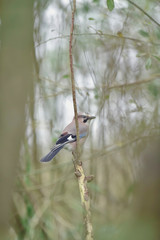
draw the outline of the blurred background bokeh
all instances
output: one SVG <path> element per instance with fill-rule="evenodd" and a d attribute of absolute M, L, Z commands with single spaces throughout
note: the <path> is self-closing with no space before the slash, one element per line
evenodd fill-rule
<path fill-rule="evenodd" d="M 114 0 L 114 11 L 109 11 L 105 0 L 77 0 L 77 8 L 75 20 L 75 31 L 73 47 L 74 67 L 76 83 L 78 110 L 84 112 L 88 112 L 96 116 L 96 120 L 91 123 L 89 136 L 84 147 L 82 158 L 86 175 L 93 174 L 95 179 L 88 184 L 91 200 L 92 219 L 95 239 L 102 240 L 160 240 L 160 110 L 160 2 L 156 0 L 133 0 L 141 9 L 126 0 Z M 17 240 L 81 240 L 85 239 L 83 215 L 77 181 L 74 172 L 71 153 L 66 150 L 61 151 L 52 162 L 45 164 L 40 163 L 39 159 L 48 152 L 67 123 L 72 120 L 74 112 L 72 102 L 69 61 L 69 39 L 72 2 L 65 0 L 28 0 L 16 0 L 11 2 L 2 0 L 0 4 L 0 20 L 1 60 L 0 101 L 1 113 L 0 122 L 1 164 L 0 176 L 2 180 L 1 186 L 1 209 L 9 209 L 8 213 L 4 212 L 6 218 L 8 234 L 8 239 Z M 149 18 L 145 13 L 149 14 L 153 19 Z"/>

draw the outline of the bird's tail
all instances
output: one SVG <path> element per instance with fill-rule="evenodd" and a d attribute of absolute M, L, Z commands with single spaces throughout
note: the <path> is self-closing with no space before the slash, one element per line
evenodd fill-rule
<path fill-rule="evenodd" d="M 46 162 L 51 161 L 54 156 L 63 148 L 65 144 L 58 144 L 54 146 L 49 153 L 40 160 L 42 162 Z"/>

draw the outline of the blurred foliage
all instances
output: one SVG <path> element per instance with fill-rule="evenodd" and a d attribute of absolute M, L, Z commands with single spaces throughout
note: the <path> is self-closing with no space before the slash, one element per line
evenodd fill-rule
<path fill-rule="evenodd" d="M 109 10 L 112 11 L 114 8 L 114 0 L 107 0 L 107 5 Z"/>
<path fill-rule="evenodd" d="M 159 207 L 156 200 L 159 196 L 160 179 L 158 176 L 151 178 L 149 182 L 140 179 L 145 174 L 149 166 L 153 166 L 153 171 L 160 170 L 158 162 L 160 158 L 153 155 L 160 150 L 153 145 L 159 144 L 160 130 L 160 32 L 159 27 L 138 9 L 127 1 L 123 0 L 107 1 L 97 0 L 77 1 L 76 24 L 73 49 L 74 53 L 74 64 L 78 107 L 80 111 L 89 112 L 97 116 L 90 129 L 90 133 L 85 146 L 82 157 L 87 175 L 92 173 L 95 177 L 93 182 L 89 183 L 95 239 L 102 240 L 119 240 L 124 239 L 150 240 L 159 239 L 159 216 L 152 214 L 152 204 L 158 212 Z M 83 215 L 80 203 L 77 181 L 74 175 L 71 153 L 65 150 L 61 151 L 51 163 L 41 164 L 39 160 L 50 148 L 65 126 L 73 118 L 73 113 L 69 67 L 69 36 L 71 17 L 71 2 L 62 0 L 56 1 L 35 1 L 34 8 L 34 23 L 35 65 L 33 91 L 28 100 L 26 111 L 26 129 L 19 162 L 19 169 L 16 184 L 16 188 L 13 194 L 13 215 L 11 216 L 10 239 L 40 240 L 41 239 L 80 240 L 84 239 L 83 224 Z M 143 0 L 135 2 L 156 21 L 160 23 L 160 7 L 158 1 Z M 147 203 L 142 214 L 138 207 L 142 201 Z M 149 183 L 152 187 L 147 189 Z M 155 161 L 155 165 L 151 165 Z"/>

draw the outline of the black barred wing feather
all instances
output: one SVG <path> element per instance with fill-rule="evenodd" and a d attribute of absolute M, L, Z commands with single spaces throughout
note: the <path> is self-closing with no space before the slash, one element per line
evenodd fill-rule
<path fill-rule="evenodd" d="M 43 157 L 40 161 L 42 162 L 46 162 L 51 161 L 54 157 L 67 143 L 71 143 L 75 141 L 76 141 L 76 136 L 74 136 L 71 134 L 67 134 L 65 135 L 61 135 L 59 139 L 57 140 L 56 144 L 47 155 Z"/>
<path fill-rule="evenodd" d="M 67 134 L 63 135 L 63 133 L 59 138 L 56 143 L 56 146 L 58 144 L 62 144 L 68 142 L 68 138 L 72 135 L 71 134 Z"/>
<path fill-rule="evenodd" d="M 47 155 L 43 157 L 40 161 L 42 162 L 46 162 L 51 161 L 54 156 L 65 146 L 63 145 L 62 145 L 58 144 L 60 145 L 55 145 Z"/>

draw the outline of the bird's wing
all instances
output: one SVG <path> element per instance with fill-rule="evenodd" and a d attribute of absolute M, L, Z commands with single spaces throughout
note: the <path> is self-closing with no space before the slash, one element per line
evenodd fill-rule
<path fill-rule="evenodd" d="M 40 161 L 42 162 L 46 162 L 51 161 L 54 156 L 68 143 L 72 143 L 72 142 L 76 141 L 76 136 L 74 136 L 71 134 L 62 134 L 57 141 L 56 144 L 47 155 L 43 157 Z"/>
<path fill-rule="evenodd" d="M 63 143 L 67 144 L 67 143 L 76 141 L 76 136 L 68 133 L 65 133 L 61 134 L 61 135 L 58 140 L 57 139 L 56 145 L 59 144 L 63 144 Z"/>
<path fill-rule="evenodd" d="M 43 157 L 40 161 L 42 162 L 46 162 L 51 161 L 54 156 L 65 146 L 63 145 L 57 144 L 59 145 L 55 145 L 47 155 Z"/>
<path fill-rule="evenodd" d="M 56 144 L 65 143 L 65 144 L 70 143 L 76 141 L 77 137 L 76 139 L 76 135 L 71 134 L 67 133 L 63 134 L 65 133 L 63 133 L 59 138 L 56 143 Z M 80 136 L 80 139 L 87 136 L 87 132 L 82 132 L 84 133 L 80 133 L 79 138 Z"/>
<path fill-rule="evenodd" d="M 76 141 L 76 135 L 71 134 L 67 132 L 63 132 L 65 133 L 62 133 L 56 143 L 56 144 L 47 155 L 43 157 L 40 161 L 42 162 L 46 162 L 51 161 L 56 154 L 63 148 L 66 144 L 71 143 Z M 80 134 L 80 139 L 87 136 L 87 132 L 84 132 Z"/>

